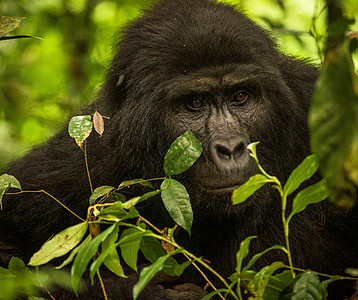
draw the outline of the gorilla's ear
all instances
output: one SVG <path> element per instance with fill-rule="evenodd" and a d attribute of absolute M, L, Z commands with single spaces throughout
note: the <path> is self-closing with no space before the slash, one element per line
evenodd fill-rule
<path fill-rule="evenodd" d="M 297 59 L 293 57 L 282 54 L 281 56 L 282 60 L 280 66 L 280 70 L 283 77 L 286 83 L 294 94 L 299 102 L 303 105 L 309 107 L 310 102 L 315 83 L 319 74 L 319 68 L 310 63 L 309 61 Z"/>
<path fill-rule="evenodd" d="M 116 85 L 116 87 L 118 87 L 122 86 L 123 83 L 124 85 L 124 81 L 125 77 L 124 74 L 121 74 L 118 79 L 118 81 Z"/>
<path fill-rule="evenodd" d="M 101 98 L 103 103 L 107 103 L 107 107 L 109 105 L 109 110 L 115 110 L 119 109 L 124 100 L 126 96 L 126 79 L 124 74 L 116 72 L 113 69 L 108 72 L 99 94 Z"/>

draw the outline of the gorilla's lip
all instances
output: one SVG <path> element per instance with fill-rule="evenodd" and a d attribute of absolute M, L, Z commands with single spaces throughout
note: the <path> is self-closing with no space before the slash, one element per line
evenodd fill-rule
<path fill-rule="evenodd" d="M 202 188 L 208 191 L 208 192 L 224 194 L 229 193 L 231 193 L 241 185 L 242 184 L 237 184 L 221 186 L 210 186 L 201 184 Z"/>
<path fill-rule="evenodd" d="M 234 186 L 223 187 L 211 189 L 208 190 L 215 193 L 219 193 L 221 194 L 226 193 L 224 194 L 229 193 L 230 193 L 230 194 L 240 186 L 241 185 L 232 185 Z"/>

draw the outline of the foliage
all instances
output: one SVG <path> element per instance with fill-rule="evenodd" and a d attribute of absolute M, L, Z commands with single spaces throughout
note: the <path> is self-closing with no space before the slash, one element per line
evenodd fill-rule
<path fill-rule="evenodd" d="M 310 113 L 311 141 L 313 151 L 319 156 L 322 174 L 327 179 L 331 192 L 331 200 L 340 206 L 350 208 L 355 204 L 356 194 L 356 187 L 358 184 L 358 124 L 358 76 L 354 69 L 351 54 L 356 45 L 356 41 L 348 39 L 329 53 L 324 70 L 317 83 L 317 87 L 313 97 Z"/>
<path fill-rule="evenodd" d="M 203 148 L 191 131 L 187 131 L 176 139 L 169 148 L 164 160 L 164 169 L 167 176 L 161 179 L 160 189 L 155 189 L 150 180 L 137 179 L 123 182 L 117 187 L 102 186 L 94 190 L 90 198 L 87 219 L 78 224 L 67 228 L 50 239 L 32 257 L 28 265 L 33 266 L 44 265 L 53 259 L 71 253 L 57 269 L 65 266 L 72 262 L 71 275 L 71 285 L 74 292 L 78 294 L 80 281 L 86 269 L 89 268 L 91 281 L 96 274 L 101 282 L 100 267 L 104 265 L 117 276 L 126 278 L 117 248 L 126 264 L 136 271 L 139 250 L 152 264 L 142 269 L 138 281 L 133 288 L 133 296 L 136 300 L 143 289 L 158 272 L 162 271 L 172 276 L 179 276 L 191 264 L 199 264 L 219 278 L 225 286 L 221 289 L 212 288 L 215 290 L 203 299 L 208 299 L 216 294 L 230 295 L 236 299 L 242 299 L 242 290 L 249 294 L 251 298 L 274 300 L 288 297 L 292 299 L 326 299 L 328 283 L 344 278 L 343 277 L 319 274 L 330 279 L 321 282 L 316 272 L 297 269 L 293 267 L 289 242 L 289 223 L 294 215 L 303 211 L 308 205 L 325 200 L 329 194 L 325 179 L 298 192 L 293 200 L 291 212 L 286 214 L 287 197 L 298 190 L 302 183 L 312 177 L 318 169 L 318 162 L 315 155 L 308 156 L 292 173 L 283 187 L 279 180 L 265 171 L 260 164 L 256 152 L 257 142 L 249 145 L 250 155 L 256 162 L 261 173 L 254 176 L 232 193 L 232 201 L 234 205 L 243 204 L 256 190 L 269 183 L 281 196 L 282 222 L 287 245 L 275 245 L 251 257 L 247 264 L 243 266 L 243 260 L 249 255 L 250 242 L 257 237 L 251 236 L 242 241 L 236 257 L 237 261 L 235 271 L 230 277 L 228 282 L 202 259 L 195 256 L 176 243 L 173 236 L 175 228 L 168 230 L 159 229 L 139 214 L 134 205 L 155 196 L 161 194 L 164 205 L 175 222 L 189 233 L 193 220 L 193 215 L 189 196 L 184 186 L 170 176 L 186 171 L 199 157 Z M 101 115 L 97 111 L 95 115 L 76 116 L 69 122 L 69 133 L 74 139 L 86 157 L 86 139 L 95 127 L 98 132 L 98 126 L 93 127 L 93 122 L 100 122 L 99 134 L 103 133 L 104 123 Z M 277 249 L 283 251 L 287 256 L 289 262 L 288 266 L 278 261 L 257 271 L 251 269 L 259 258 L 268 252 Z M 124 188 L 136 184 L 141 184 L 153 188 L 153 191 L 127 200 L 120 192 Z M 0 200 L 11 189 L 19 189 L 18 194 L 25 192 L 14 177 L 5 174 L 0 177 L 2 193 Z M 38 288 L 45 288 L 37 282 L 31 280 L 23 286 L 22 293 L 35 295 Z M 175 256 L 182 254 L 189 260 L 181 264 L 176 261 Z M 18 259 L 12 258 L 22 265 L 28 277 L 33 273 Z M 99 227 L 99 223 L 111 225 L 101 232 Z M 8 269 L 3 269 L 4 275 L 14 271 L 11 264 Z M 10 287 L 9 292 L 10 298 L 18 294 Z M 11 276 L 6 281 L 19 280 Z M 105 288 L 102 283 L 103 293 L 107 298 Z M 0 278 L 0 285 L 5 279 Z"/>

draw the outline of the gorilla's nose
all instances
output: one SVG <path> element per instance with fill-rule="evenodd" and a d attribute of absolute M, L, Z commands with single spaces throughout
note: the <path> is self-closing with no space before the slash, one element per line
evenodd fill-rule
<path fill-rule="evenodd" d="M 235 136 L 237 137 L 225 138 L 219 138 L 212 142 L 210 152 L 211 150 L 212 157 L 215 163 L 219 166 L 226 163 L 231 162 L 236 162 L 240 159 L 244 152 L 247 152 L 246 148 L 248 144 L 248 139 L 243 136 Z"/>

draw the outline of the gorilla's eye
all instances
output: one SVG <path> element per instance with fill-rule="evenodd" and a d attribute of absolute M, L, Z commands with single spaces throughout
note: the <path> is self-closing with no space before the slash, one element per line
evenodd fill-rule
<path fill-rule="evenodd" d="M 200 109 L 203 105 L 204 105 L 202 100 L 195 98 L 189 98 L 191 99 L 187 99 L 186 103 L 189 109 L 196 110 Z"/>
<path fill-rule="evenodd" d="M 249 95 L 248 94 L 246 91 L 242 90 L 242 91 L 237 92 L 235 96 L 235 101 L 240 102 L 238 103 L 242 103 L 246 101 L 247 100 Z"/>

